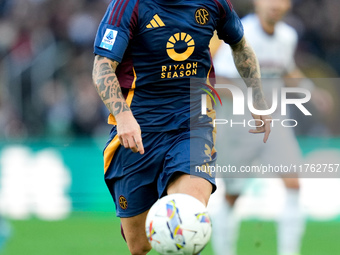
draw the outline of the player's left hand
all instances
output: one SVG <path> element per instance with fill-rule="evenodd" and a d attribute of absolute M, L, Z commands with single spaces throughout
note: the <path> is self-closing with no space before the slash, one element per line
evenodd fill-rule
<path fill-rule="evenodd" d="M 263 142 L 266 143 L 269 137 L 269 135 L 271 131 L 271 125 L 272 119 L 271 115 L 260 115 L 252 114 L 253 117 L 255 121 L 256 129 L 250 129 L 249 132 L 253 134 L 255 134 L 264 133 L 264 137 Z"/>

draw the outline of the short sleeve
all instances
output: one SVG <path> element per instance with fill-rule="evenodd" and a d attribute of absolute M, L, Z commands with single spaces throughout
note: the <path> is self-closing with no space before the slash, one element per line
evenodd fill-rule
<path fill-rule="evenodd" d="M 216 2 L 218 6 L 220 15 L 219 22 L 217 29 L 217 31 L 218 37 L 226 43 L 231 45 L 234 44 L 238 43 L 242 38 L 244 34 L 244 32 L 242 24 L 239 17 L 238 16 L 234 10 L 229 0 L 216 0 Z"/>
<path fill-rule="evenodd" d="M 137 23 L 138 11 L 137 0 L 115 0 L 110 3 L 102 20 L 98 28 L 94 44 L 94 53 L 114 60 L 120 62 L 122 61 L 124 54 L 129 42 L 133 35 L 133 31 Z"/>

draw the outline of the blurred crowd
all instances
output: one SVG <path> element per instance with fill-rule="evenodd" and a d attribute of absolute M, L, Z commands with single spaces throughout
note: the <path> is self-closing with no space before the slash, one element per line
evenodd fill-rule
<path fill-rule="evenodd" d="M 0 4 L 0 54 L 1 58 L 0 67 L 0 138 L 23 138 L 29 136 L 40 136 L 51 135 L 55 136 L 76 135 L 93 135 L 100 134 L 102 129 L 107 129 L 106 120 L 107 112 L 92 84 L 91 73 L 93 61 L 92 45 L 97 28 L 109 1 L 103 0 L 1 0 Z"/>
<path fill-rule="evenodd" d="M 61 137 L 66 136 L 88 136 L 107 135 L 109 128 L 106 123 L 107 111 L 97 94 L 92 84 L 91 74 L 93 59 L 92 47 L 97 27 L 110 0 L 0 0 L 0 139 L 5 139 L 47 136 Z M 340 2 L 332 0 L 296 0 L 287 22 L 296 28 L 300 37 L 300 41 L 297 54 L 297 64 L 311 77 L 337 78 L 340 73 L 340 15 Z M 251 11 L 251 0 L 232 1 L 237 12 L 241 17 Z M 334 85 L 332 95 L 340 95 L 340 88 Z M 339 125 L 338 121 L 330 125 Z"/>

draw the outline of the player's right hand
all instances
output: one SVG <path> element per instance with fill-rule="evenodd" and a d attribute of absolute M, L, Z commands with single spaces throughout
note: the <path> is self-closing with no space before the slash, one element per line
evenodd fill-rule
<path fill-rule="evenodd" d="M 143 146 L 140 127 L 136 120 L 132 114 L 131 111 L 126 111 L 118 114 L 115 117 L 117 124 L 117 134 L 120 142 L 122 146 L 126 147 L 124 148 L 129 148 L 135 153 L 139 152 L 140 154 L 144 154 L 144 148 Z"/>

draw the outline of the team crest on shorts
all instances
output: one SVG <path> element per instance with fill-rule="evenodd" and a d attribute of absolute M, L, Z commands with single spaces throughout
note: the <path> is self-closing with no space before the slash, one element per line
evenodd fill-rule
<path fill-rule="evenodd" d="M 120 207 L 124 210 L 127 209 L 128 205 L 128 203 L 125 197 L 121 195 L 119 198 L 119 203 Z"/>
<path fill-rule="evenodd" d="M 198 23 L 200 25 L 206 25 L 208 22 L 210 18 L 210 14 L 206 8 L 202 7 L 200 8 L 198 8 L 195 13 L 195 19 L 196 23 Z"/>

